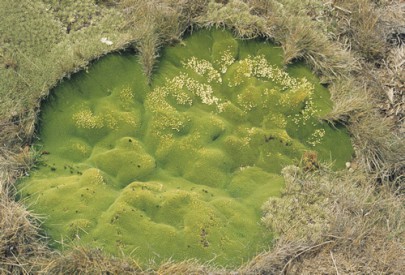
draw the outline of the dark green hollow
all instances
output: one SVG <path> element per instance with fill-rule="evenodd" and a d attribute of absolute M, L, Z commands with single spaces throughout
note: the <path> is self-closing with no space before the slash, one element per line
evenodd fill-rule
<path fill-rule="evenodd" d="M 278 196 L 283 185 L 280 171 L 283 166 L 298 162 L 305 150 L 316 150 L 321 160 L 333 160 L 337 169 L 343 166 L 353 153 L 348 133 L 318 122 L 318 117 L 330 111 L 332 105 L 328 91 L 319 84 L 319 80 L 303 65 L 296 65 L 284 71 L 281 65 L 282 50 L 265 42 L 236 40 L 229 32 L 216 30 L 194 33 L 181 44 L 164 49 L 150 88 L 147 84 L 137 56 L 126 54 L 112 54 L 95 63 L 87 72 L 81 72 L 57 87 L 48 101 L 43 106 L 37 146 L 43 146 L 43 163 L 18 185 L 22 196 L 34 211 L 47 217 L 44 226 L 58 249 L 64 244 L 75 243 L 101 248 L 115 255 L 129 254 L 143 266 L 168 259 L 181 260 L 192 258 L 229 266 L 239 265 L 268 247 L 273 235 L 265 230 L 260 223 L 262 203 L 270 196 Z"/>

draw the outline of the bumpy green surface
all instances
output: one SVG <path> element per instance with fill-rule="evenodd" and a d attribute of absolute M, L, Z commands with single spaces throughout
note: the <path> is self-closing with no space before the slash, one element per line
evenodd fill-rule
<path fill-rule="evenodd" d="M 56 88 L 48 103 L 44 104 L 38 142 L 46 153 L 43 157 L 44 163 L 20 184 L 20 188 L 23 196 L 36 212 L 48 215 L 45 226 L 53 240 L 67 243 L 72 241 L 100 247 L 119 256 L 123 251 L 146 265 L 151 259 L 157 262 L 169 258 L 180 260 L 194 257 L 224 265 L 238 265 L 269 246 L 272 235 L 264 230 L 260 224 L 260 207 L 267 198 L 279 194 L 283 181 L 279 173 L 283 166 L 298 161 L 305 150 L 317 150 L 321 159 L 334 160 L 339 168 L 351 157 L 352 150 L 347 133 L 319 123 L 316 117 L 330 110 L 329 94 L 307 68 L 297 65 L 283 71 L 280 65 L 282 58 L 280 49 L 265 43 L 254 41 L 244 42 L 235 40 L 227 31 L 200 31 L 185 40 L 183 44 L 167 48 L 164 52 L 151 86 L 147 86 L 136 56 L 114 54 L 99 60 L 89 71 L 80 73 Z"/>

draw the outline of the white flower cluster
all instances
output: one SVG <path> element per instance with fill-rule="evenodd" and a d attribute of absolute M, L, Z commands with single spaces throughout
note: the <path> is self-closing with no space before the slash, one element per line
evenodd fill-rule
<path fill-rule="evenodd" d="M 105 127 L 110 128 L 108 129 L 114 130 L 118 129 L 120 123 L 126 123 L 127 125 L 136 126 L 137 122 L 132 113 L 126 112 L 117 112 L 109 111 L 101 116 L 97 116 L 93 114 L 90 110 L 84 110 L 78 112 L 73 115 L 73 119 L 75 124 L 78 128 L 91 129 L 99 129 Z"/>
<path fill-rule="evenodd" d="M 124 103 L 130 102 L 132 101 L 134 97 L 132 89 L 129 87 L 125 87 L 120 91 L 119 96 L 120 100 Z"/>
<path fill-rule="evenodd" d="M 224 52 L 220 59 L 215 62 L 220 68 L 220 72 L 223 74 L 225 74 L 230 66 L 235 62 L 235 59 L 232 54 L 230 50 L 229 49 L 225 51 Z"/>
<path fill-rule="evenodd" d="M 297 107 L 301 104 L 304 104 L 304 106 L 300 113 L 293 115 L 292 121 L 298 126 L 302 125 L 306 125 L 307 121 L 316 116 L 319 111 L 315 106 L 313 100 L 314 87 L 313 84 L 309 83 L 306 78 L 303 78 L 295 82 L 296 84 L 292 86 L 290 90 L 285 92 L 279 99 L 279 104 L 285 107 Z M 313 126 L 317 125 L 313 122 Z M 291 118 L 291 115 L 287 116 Z"/>
<path fill-rule="evenodd" d="M 242 146 L 246 147 L 249 146 L 250 142 L 251 142 L 251 138 L 249 136 L 245 136 L 247 137 L 243 137 L 241 140 L 242 142 Z"/>
<path fill-rule="evenodd" d="M 175 139 L 173 138 L 173 134 L 169 133 L 170 134 L 162 134 L 158 136 L 159 140 L 159 145 L 156 152 L 156 155 L 160 157 L 165 156 L 170 152 L 170 149 L 175 142 Z"/>
<path fill-rule="evenodd" d="M 287 122 L 284 117 L 284 115 L 279 113 L 278 115 L 277 113 L 269 116 L 269 122 L 274 125 L 278 127 L 279 128 L 285 128 L 287 126 Z"/>
<path fill-rule="evenodd" d="M 323 138 L 325 135 L 325 130 L 323 129 L 318 129 L 314 131 L 314 132 L 310 137 L 307 142 L 309 142 L 307 143 L 313 146 L 317 146 L 316 145 L 321 143 Z"/>
<path fill-rule="evenodd" d="M 121 102 L 121 106 L 125 109 L 127 109 L 131 107 L 134 97 L 133 90 L 129 87 L 124 87 L 119 93 L 119 98 Z"/>
<path fill-rule="evenodd" d="M 120 121 L 130 125 L 132 126 L 136 126 L 138 124 L 136 119 L 133 114 L 129 112 L 124 112 L 126 113 L 120 113 L 119 115 L 119 119 Z"/>
<path fill-rule="evenodd" d="M 237 65 L 238 65 L 233 78 L 229 82 L 229 87 L 233 87 L 238 86 L 243 83 L 245 79 L 250 77 L 253 75 L 253 71 L 254 67 L 253 61 L 250 57 L 250 56 L 246 59 L 245 59 L 238 61 Z"/>
<path fill-rule="evenodd" d="M 295 114 L 292 120 L 298 126 L 303 125 L 318 112 L 313 103 L 312 97 L 314 90 L 313 84 L 309 83 L 306 78 L 297 79 L 289 76 L 288 73 L 275 66 L 270 65 L 265 57 L 261 55 L 254 57 L 249 56 L 235 64 L 235 60 L 230 50 L 228 50 L 222 53 L 221 59 L 214 62 L 221 68 L 219 73 L 209 61 L 192 57 L 181 64 L 186 68 L 191 69 L 199 75 L 206 77 L 208 82 L 215 81 L 221 83 L 222 81 L 221 74 L 226 73 L 228 69 L 232 64 L 236 65 L 236 69 L 229 79 L 229 87 L 240 85 L 248 78 L 252 77 L 261 78 L 265 81 L 268 80 L 277 85 L 272 89 L 264 89 L 258 96 L 254 91 L 240 94 L 237 97 L 237 101 L 245 113 L 262 104 L 264 109 L 269 103 L 269 100 L 273 101 L 278 99 L 277 105 L 290 108 L 298 108 L 304 106 L 299 114 Z M 178 105 L 193 105 L 193 96 L 199 97 L 203 104 L 212 105 L 216 106 L 218 112 L 222 112 L 226 107 L 226 103 L 221 103 L 219 98 L 214 95 L 213 87 L 209 84 L 194 79 L 186 73 L 182 73 L 170 79 L 166 79 L 166 85 L 155 89 L 148 97 L 148 101 L 152 111 L 163 111 L 167 114 L 176 112 L 175 108 L 167 100 L 168 96 L 172 97 Z M 285 127 L 287 123 L 283 115 L 278 116 L 273 116 L 269 122 L 281 128 Z M 166 125 L 178 130 L 181 126 L 181 121 L 177 119 L 167 117 L 170 121 Z M 279 97 L 279 89 L 283 91 Z M 292 114 L 287 117 L 291 118 Z"/>
<path fill-rule="evenodd" d="M 292 86 L 290 90 L 282 94 L 279 101 L 280 104 L 285 107 L 291 106 L 292 107 L 297 107 L 302 103 L 303 103 L 307 100 L 312 102 L 312 98 L 311 97 L 313 94 L 314 90 L 314 86 L 308 82 L 305 78 L 304 78 L 299 81 L 296 81 L 296 85 Z"/>
<path fill-rule="evenodd" d="M 213 66 L 209 61 L 202 59 L 198 59 L 195 57 L 193 57 L 189 59 L 188 58 L 187 62 L 182 62 L 183 66 L 194 71 L 198 74 L 207 78 L 207 80 L 210 84 L 213 80 L 214 81 L 218 83 L 222 83 L 222 79 L 220 74 Z"/>
<path fill-rule="evenodd" d="M 147 105 L 148 109 L 155 113 L 159 111 L 171 110 L 175 109 L 166 101 L 167 91 L 168 90 L 164 88 L 164 87 L 156 87 L 152 92 L 148 94 L 145 104 Z"/>
<path fill-rule="evenodd" d="M 181 130 L 184 124 L 183 120 L 177 115 L 177 110 L 166 101 L 167 94 L 167 89 L 164 87 L 156 87 L 152 92 L 148 94 L 145 104 L 150 111 L 156 115 L 156 119 L 152 123 L 155 129 L 170 129 L 174 130 L 179 131 Z"/>
<path fill-rule="evenodd" d="M 187 89 L 201 98 L 202 102 L 203 103 L 209 105 L 214 105 L 212 104 L 218 105 L 220 99 L 214 96 L 213 95 L 213 90 L 211 86 L 207 84 L 202 84 L 194 80 L 189 78 L 186 85 Z"/>
<path fill-rule="evenodd" d="M 177 104 L 182 105 L 187 105 L 191 106 L 193 102 L 192 98 L 186 93 L 183 89 L 186 83 L 186 80 L 187 76 L 183 74 L 179 75 L 181 76 L 177 76 L 172 79 L 166 79 L 167 86 L 161 88 L 161 89 L 165 89 L 166 93 L 167 94 L 172 96 L 176 100 Z"/>
<path fill-rule="evenodd" d="M 249 56 L 248 57 L 251 61 L 253 68 L 253 72 L 254 76 L 269 79 L 277 84 L 282 86 L 282 91 L 293 87 L 294 86 L 298 85 L 297 80 L 294 78 L 290 77 L 288 73 L 280 69 L 269 64 L 266 59 L 262 54 L 253 58 Z"/>
<path fill-rule="evenodd" d="M 118 127 L 118 120 L 115 118 L 116 117 L 111 114 L 113 113 L 108 113 L 104 115 L 104 119 L 103 119 L 105 123 L 106 126 L 111 129 L 117 129 Z"/>
<path fill-rule="evenodd" d="M 169 88 L 173 87 L 173 88 L 177 90 L 186 89 L 196 96 L 200 97 L 202 103 L 209 105 L 213 105 L 213 104 L 218 106 L 219 102 L 219 98 L 213 96 L 213 90 L 211 86 L 207 84 L 201 83 L 189 77 L 185 74 L 181 74 L 175 77 L 171 80 L 169 80 Z"/>
<path fill-rule="evenodd" d="M 315 117 L 315 115 L 320 111 L 314 107 L 314 105 L 312 97 L 310 96 L 306 102 L 306 104 L 304 108 L 301 112 L 302 115 L 303 125 L 305 125 L 306 121 L 310 119 L 311 118 Z"/>
<path fill-rule="evenodd" d="M 161 125 L 164 126 L 161 128 L 165 128 L 170 129 L 175 131 L 180 132 L 181 130 L 184 126 L 184 122 L 181 118 L 177 116 L 173 116 L 169 114 L 163 114 L 165 115 L 160 118 L 163 118 L 163 121 Z"/>
<path fill-rule="evenodd" d="M 300 114 L 295 114 L 295 115 L 292 120 L 296 125 L 300 126 L 301 122 L 303 124 L 301 125 L 306 125 L 307 121 L 311 118 L 315 117 L 319 110 L 314 107 L 314 103 L 311 95 L 305 102 L 305 106 L 303 109 Z M 316 124 L 314 121 L 311 125 L 316 126 Z"/>
<path fill-rule="evenodd" d="M 256 107 L 257 107 L 257 104 L 253 98 L 248 94 L 239 94 L 237 97 L 237 101 L 239 105 L 243 108 L 244 112 L 250 111 L 251 110 Z"/>
<path fill-rule="evenodd" d="M 102 120 L 99 116 L 95 116 L 90 110 L 83 110 L 73 114 L 73 119 L 77 127 L 81 128 L 90 129 L 95 129 L 102 128 L 103 124 Z"/>
<path fill-rule="evenodd" d="M 286 90 L 300 85 L 300 81 L 294 78 L 290 77 L 288 73 L 276 67 L 269 64 L 266 59 L 263 55 L 259 55 L 254 57 L 249 56 L 242 60 L 238 61 L 238 67 L 233 78 L 230 82 L 229 86 L 232 87 L 237 86 L 243 83 L 245 78 L 254 76 L 255 77 L 267 79 L 281 86 L 281 90 Z"/>

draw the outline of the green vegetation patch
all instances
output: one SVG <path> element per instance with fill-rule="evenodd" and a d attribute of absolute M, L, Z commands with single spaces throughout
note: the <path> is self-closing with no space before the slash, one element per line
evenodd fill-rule
<path fill-rule="evenodd" d="M 328 91 L 319 84 L 319 80 L 303 65 L 295 65 L 284 70 L 281 64 L 283 58 L 281 49 L 262 41 L 237 41 L 228 31 L 210 30 L 196 32 L 179 45 L 165 49 L 150 86 L 148 86 L 137 57 L 129 54 L 107 56 L 95 64 L 86 72 L 82 72 L 58 86 L 43 107 L 37 145 L 43 152 L 42 163 L 19 185 L 22 196 L 36 212 L 48 215 L 44 226 L 59 248 L 70 242 L 100 247 L 116 255 L 128 254 L 144 265 L 171 258 L 175 260 L 194 258 L 223 265 L 237 266 L 269 246 L 272 236 L 260 223 L 261 214 L 260 207 L 269 197 L 279 195 L 284 182 L 279 172 L 283 166 L 299 162 L 304 151 L 317 151 L 319 160 L 333 160 L 337 168 L 342 167 L 352 154 L 352 147 L 347 132 L 319 122 L 317 118 L 332 109 Z"/>

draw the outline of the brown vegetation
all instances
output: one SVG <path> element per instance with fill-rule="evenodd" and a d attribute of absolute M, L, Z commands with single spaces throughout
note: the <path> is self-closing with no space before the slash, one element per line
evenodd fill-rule
<path fill-rule="evenodd" d="M 270 252 L 260 255 L 247 266 L 261 273 L 266 273 L 268 268 L 274 268 L 265 264 L 267 257 L 273 258 L 275 253 L 283 254 L 284 249 L 291 249 L 290 253 L 284 255 L 284 271 L 294 274 L 299 273 L 312 274 L 316 273 L 331 274 L 335 273 L 342 274 L 356 273 L 367 274 L 374 273 L 387 274 L 401 274 L 405 257 L 401 252 L 404 234 L 403 222 L 404 216 L 404 210 L 401 196 L 395 195 L 386 187 L 377 188 L 372 185 L 373 180 L 366 177 L 360 171 L 334 173 L 323 167 L 315 173 L 304 172 L 296 167 L 286 167 L 283 171 L 287 183 L 282 198 L 271 198 L 263 207 L 265 214 L 262 220 L 266 225 L 280 233 L 275 249 Z"/>
<path fill-rule="evenodd" d="M 0 254 L 0 273 L 5 274 L 26 274 L 41 270 L 47 259 L 52 253 L 46 246 L 46 244 L 39 233 L 39 224 L 37 219 L 20 203 L 14 201 L 5 194 L 4 181 L 0 181 L 1 188 L 0 193 Z M 0 174 L 2 178 L 6 175 Z"/>

